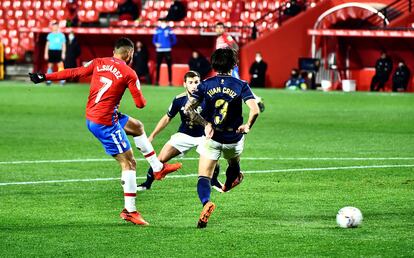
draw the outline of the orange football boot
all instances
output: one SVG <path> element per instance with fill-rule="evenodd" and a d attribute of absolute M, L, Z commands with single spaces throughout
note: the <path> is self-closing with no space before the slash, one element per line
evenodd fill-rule
<path fill-rule="evenodd" d="M 125 220 L 137 225 L 149 225 L 149 223 L 144 220 L 139 212 L 135 211 L 133 212 L 129 212 L 124 208 L 120 214 L 120 217 Z"/>
<path fill-rule="evenodd" d="M 153 172 L 154 178 L 157 180 L 161 180 L 168 174 L 176 171 L 182 167 L 182 163 L 176 163 L 172 164 L 164 163 L 163 166 L 162 170 L 158 172 Z"/>
<path fill-rule="evenodd" d="M 228 190 L 225 184 L 223 184 L 222 188 L 223 192 L 227 192 L 229 191 L 238 185 L 243 181 L 244 177 L 243 173 L 241 171 L 238 176 L 233 182 L 230 188 Z"/>
<path fill-rule="evenodd" d="M 202 211 L 200 215 L 200 217 L 198 221 L 197 228 L 205 228 L 207 225 L 209 218 L 214 210 L 215 210 L 216 206 L 213 202 L 209 201 L 204 205 L 204 206 Z"/>

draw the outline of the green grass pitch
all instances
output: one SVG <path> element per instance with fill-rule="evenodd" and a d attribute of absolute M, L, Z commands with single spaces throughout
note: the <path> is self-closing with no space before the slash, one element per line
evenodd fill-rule
<path fill-rule="evenodd" d="M 244 182 L 229 193 L 221 194 L 212 190 L 212 200 L 218 205 L 205 230 L 198 230 L 196 224 L 201 208 L 196 192 L 197 152 L 191 151 L 183 161 L 183 169 L 172 177 L 154 183 L 152 190 L 138 193 L 137 206 L 151 226 L 139 227 L 123 221 L 118 217 L 123 205 L 122 189 L 119 182 L 120 170 L 116 162 L 106 155 L 100 144 L 88 131 L 85 125 L 84 110 L 89 89 L 87 85 L 68 84 L 64 88 L 56 84 L 51 87 L 6 81 L 0 84 L 0 257 L 42 257 L 46 256 L 99 257 L 338 257 L 414 257 L 414 94 L 317 92 L 296 92 L 256 89 L 256 93 L 265 98 L 266 110 L 260 117 L 247 138 L 241 166 L 246 173 Z M 168 107 L 173 97 L 184 90 L 176 87 L 156 87 L 144 86 L 143 92 L 149 102 L 144 110 L 135 109 L 129 91 L 125 94 L 120 110 L 143 121 L 148 135 Z M 353 229 L 341 229 L 336 226 L 335 217 L 338 210 L 346 205 L 360 208 L 364 216 L 363 226 Z M 180 121 L 178 117 L 154 141 L 154 148 L 158 151 L 176 130 Z M 138 162 L 138 182 L 142 182 L 148 166 L 139 153 L 134 151 Z M 220 179 L 225 180 L 223 160 Z"/>

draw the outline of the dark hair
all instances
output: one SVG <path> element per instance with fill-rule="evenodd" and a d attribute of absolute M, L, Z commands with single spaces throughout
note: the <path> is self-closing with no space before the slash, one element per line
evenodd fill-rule
<path fill-rule="evenodd" d="M 187 72 L 184 77 L 184 82 L 186 82 L 187 78 L 193 78 L 197 77 L 201 78 L 200 74 L 198 72 L 191 70 Z"/>
<path fill-rule="evenodd" d="M 129 39 L 124 37 L 119 39 L 118 39 L 115 44 L 115 49 L 119 49 L 123 47 L 129 47 L 133 49 L 134 47 L 134 43 Z"/>
<path fill-rule="evenodd" d="M 221 26 L 225 27 L 224 23 L 222 22 L 218 22 L 214 25 L 217 26 Z"/>
<path fill-rule="evenodd" d="M 234 67 L 237 63 L 237 59 L 236 54 L 234 50 L 230 48 L 224 48 L 222 49 L 218 49 L 214 51 L 211 57 L 211 61 L 212 67 L 216 72 L 226 74 L 230 72 Z"/>

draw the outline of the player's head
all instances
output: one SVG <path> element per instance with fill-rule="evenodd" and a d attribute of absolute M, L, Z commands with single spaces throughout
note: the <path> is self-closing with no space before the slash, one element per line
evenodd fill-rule
<path fill-rule="evenodd" d="M 225 27 L 224 23 L 220 22 L 218 22 L 217 24 L 216 22 L 215 29 L 215 30 L 218 35 L 222 35 L 225 31 Z"/>
<path fill-rule="evenodd" d="M 55 21 L 51 23 L 52 31 L 53 32 L 57 32 L 59 30 L 59 26 L 58 22 Z"/>
<path fill-rule="evenodd" d="M 132 59 L 134 52 L 134 44 L 130 39 L 126 38 L 121 38 L 115 43 L 114 52 L 114 56 L 123 60 L 127 63 L 130 63 Z"/>
<path fill-rule="evenodd" d="M 199 73 L 195 71 L 189 70 L 184 76 L 184 87 L 186 88 L 187 92 L 191 94 L 192 93 L 197 89 L 197 87 L 200 83 L 200 78 L 201 78 Z"/>
<path fill-rule="evenodd" d="M 161 18 L 159 19 L 158 20 L 158 26 L 162 28 L 163 29 L 164 29 L 168 26 L 167 21 L 165 18 Z"/>
<path fill-rule="evenodd" d="M 217 73 L 224 74 L 229 74 L 236 65 L 237 63 L 237 59 L 236 54 L 234 50 L 230 48 L 224 48 L 222 49 L 218 49 L 214 51 L 211 57 L 211 61 L 212 67 Z"/>
<path fill-rule="evenodd" d="M 199 58 L 200 55 L 198 51 L 193 51 L 192 54 L 192 58 L 196 59 Z"/>

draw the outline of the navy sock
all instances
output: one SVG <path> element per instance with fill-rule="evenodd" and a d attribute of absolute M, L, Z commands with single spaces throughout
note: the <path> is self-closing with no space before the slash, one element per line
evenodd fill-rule
<path fill-rule="evenodd" d="M 210 183 L 210 178 L 202 176 L 199 176 L 198 178 L 197 189 L 198 195 L 200 200 L 203 205 L 204 206 L 210 199 L 211 188 Z"/>
<path fill-rule="evenodd" d="M 151 167 L 148 169 L 146 182 L 144 184 L 148 187 L 146 188 L 150 188 L 154 180 L 154 177 L 152 168 Z"/>
<path fill-rule="evenodd" d="M 227 189 L 230 189 L 235 179 L 239 176 L 240 172 L 240 166 L 238 162 L 237 164 L 229 166 L 226 171 L 226 180 L 225 185 Z"/>

